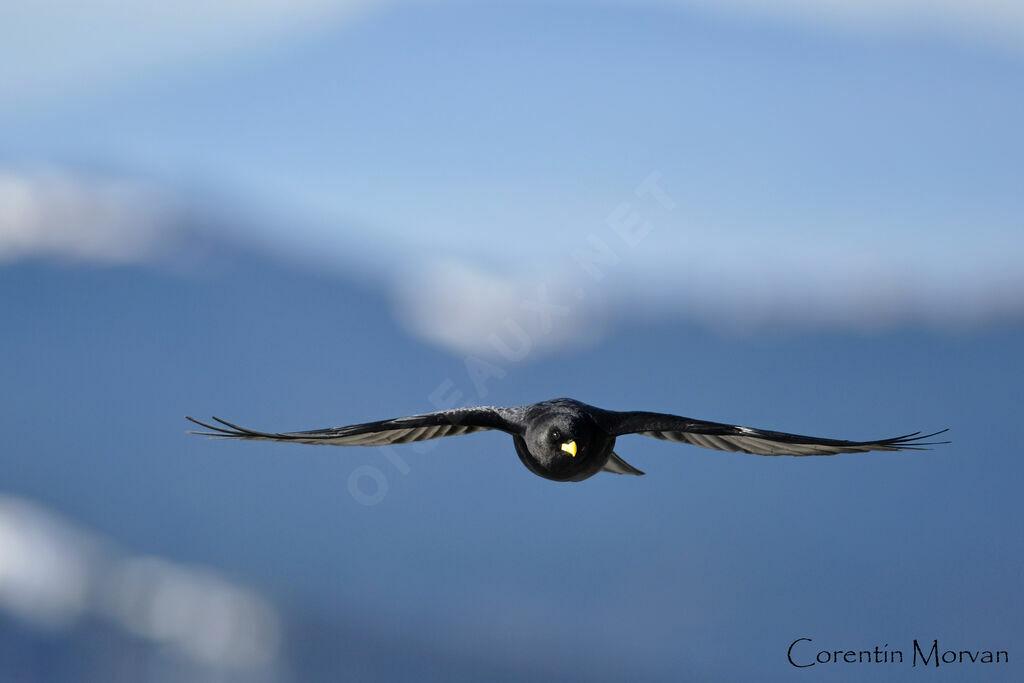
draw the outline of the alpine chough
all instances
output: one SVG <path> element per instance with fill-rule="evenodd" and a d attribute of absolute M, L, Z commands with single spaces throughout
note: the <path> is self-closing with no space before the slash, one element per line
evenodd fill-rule
<path fill-rule="evenodd" d="M 763 455 L 783 455 L 802 456 L 875 451 L 921 450 L 926 446 L 949 442 L 929 442 L 925 440 L 948 430 L 923 435 L 919 432 L 873 441 L 851 441 L 812 437 L 705 421 L 668 414 L 632 411 L 624 412 L 605 410 L 568 398 L 562 398 L 519 407 L 468 407 L 354 425 L 299 432 L 271 433 L 251 430 L 214 417 L 218 426 L 186 418 L 211 431 L 190 433 L 221 438 L 276 441 L 318 445 L 357 446 L 376 446 L 407 443 L 486 430 L 499 430 L 512 435 L 516 451 L 524 465 L 537 476 L 556 481 L 581 481 L 603 471 L 619 474 L 643 475 L 613 452 L 616 437 L 627 434 L 636 434 L 713 449 Z"/>

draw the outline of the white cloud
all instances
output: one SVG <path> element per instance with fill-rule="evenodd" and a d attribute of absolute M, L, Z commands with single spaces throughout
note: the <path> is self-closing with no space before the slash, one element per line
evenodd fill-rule
<path fill-rule="evenodd" d="M 556 349 L 582 344 L 601 336 L 605 326 L 603 317 L 590 301 L 586 300 L 586 291 L 563 279 L 535 277 L 521 273 L 506 277 L 455 261 L 438 261 L 395 277 L 399 319 L 411 332 L 432 343 L 460 354 L 480 356 L 507 362 L 517 362 L 535 358 Z"/>
<path fill-rule="evenodd" d="M 967 40 L 1016 48 L 1024 48 L 1024 4 L 1018 0 L 654 0 L 658 5 L 705 6 L 716 12 L 727 11 L 748 15 L 757 14 L 844 29 L 899 32 L 935 32 Z"/>
<path fill-rule="evenodd" d="M 0 170 L 0 262 L 28 256 L 51 256 L 104 263 L 132 262 L 148 259 L 164 245 L 175 214 L 173 203 L 165 193 L 133 180 L 76 175 L 58 171 L 14 172 Z"/>
<path fill-rule="evenodd" d="M 80 2 L 73 0 L 37 0 L 33 2 L 0 2 L 0 62 L 7 66 L 0 70 L 0 104 L 23 105 L 26 98 L 43 97 L 71 89 L 86 88 L 178 61 L 221 55 L 314 29 L 326 21 L 340 21 L 382 1 L 378 0 L 231 0 L 211 3 L 204 0 L 181 0 L 170 3 L 99 0 Z"/>
<path fill-rule="evenodd" d="M 234 585 L 208 570 L 180 566 L 156 557 L 134 556 L 117 561 L 106 576 L 100 610 L 134 635 L 157 642 L 172 644 L 193 659 L 215 665 L 247 668 L 265 666 L 276 655 L 280 638 L 280 626 L 275 611 L 262 597 L 243 587 Z"/>
<path fill-rule="evenodd" d="M 549 248 L 540 257 L 528 246 L 537 235 L 498 250 L 480 245 L 425 263 L 419 243 L 377 242 L 366 233 L 332 243 L 303 244 L 292 231 L 264 240 L 252 240 L 253 216 L 261 212 L 186 203 L 173 192 L 136 180 L 51 171 L 0 173 L 0 264 L 32 255 L 104 264 L 182 261 L 182 227 L 200 220 L 207 229 L 220 229 L 224 238 L 314 266 L 339 268 L 351 275 L 355 267 L 393 291 L 398 320 L 419 339 L 461 355 L 471 355 L 502 363 L 528 361 L 601 338 L 610 326 L 655 321 L 689 321 L 729 334 L 818 329 L 857 331 L 918 326 L 952 329 L 1024 319 L 1024 273 L 1018 268 L 1019 239 L 1005 224 L 972 230 L 936 227 L 942 238 L 886 224 L 811 236 L 795 232 L 741 230 L 691 224 L 681 212 L 660 216 L 659 227 L 639 244 L 628 248 L 606 229 L 599 233 L 617 249 L 614 259 L 596 273 L 568 255 L 575 240 L 573 231 L 550 235 Z M 188 255 L 206 248 L 202 240 L 189 239 Z"/>
<path fill-rule="evenodd" d="M 768 332 L 783 333 L 825 330 L 856 332 L 917 327 L 953 330 L 1024 319 L 1024 277 L 1009 254 L 1002 260 L 985 253 L 958 262 L 911 253 L 880 254 L 871 250 L 838 254 L 825 250 L 792 246 L 784 250 L 744 249 L 732 241 L 715 246 L 692 244 L 690 250 L 669 250 L 670 255 L 690 254 L 680 262 L 637 253 L 634 261 L 618 263 L 600 282 L 589 278 L 586 272 L 564 273 L 569 278 L 554 281 L 526 273 L 501 277 L 455 260 L 431 265 L 412 278 L 402 277 L 397 290 L 398 316 L 412 334 L 457 354 L 477 356 L 499 362 L 530 360 L 603 336 L 612 320 L 616 325 L 691 322 L 731 336 Z"/>
<path fill-rule="evenodd" d="M 262 596 L 207 569 L 183 566 L 155 557 L 126 555 L 110 542 L 27 500 L 0 494 L 0 609 L 34 625 L 55 629 L 72 627 L 81 617 L 94 616 L 107 619 L 118 628 L 159 645 L 170 645 L 180 655 L 212 667 L 256 669 L 270 665 L 278 655 L 281 635 L 280 620 L 274 607 Z"/>
<path fill-rule="evenodd" d="M 99 560 L 100 545 L 93 537 L 79 533 L 26 501 L 0 496 L 0 607 L 37 626 L 56 628 L 67 626 L 84 614 L 88 604 L 92 569 Z"/>
<path fill-rule="evenodd" d="M 368 10 L 386 5 L 419 4 L 414 0 L 237 0 L 218 2 L 187 0 L 171 3 L 131 2 L 127 0 L 97 0 L 85 3 L 72 0 L 38 0 L 34 2 L 0 2 L 0 62 L 10 67 L 0 70 L 0 107 L 23 107 L 35 100 L 86 90 L 165 65 L 220 57 L 268 43 L 292 38 L 320 29 L 325 23 L 348 21 Z M 904 32 L 913 31 L 936 32 L 985 43 L 1024 49 L 1024 4 L 1018 0 L 648 0 L 653 4 L 684 7 L 703 6 L 715 12 L 778 17 L 786 20 L 845 29 Z"/>
<path fill-rule="evenodd" d="M 318 30 L 326 23 L 348 21 L 368 10 L 385 5 L 420 4 L 413 0 L 234 0 L 222 2 L 187 0 L 172 3 L 132 2 L 128 0 L 98 0 L 83 3 L 72 0 L 38 0 L 34 2 L 0 2 L 0 22 L 3 32 L 0 42 L 0 62 L 10 67 L 0 70 L 0 106 L 24 106 L 28 101 L 92 87 L 177 62 L 217 57 Z M 687 7 L 704 6 L 713 11 L 755 16 L 760 15 L 837 28 L 877 31 L 932 31 L 988 43 L 1024 48 L 1024 4 L 1018 0 L 648 0 L 652 4 Z"/>

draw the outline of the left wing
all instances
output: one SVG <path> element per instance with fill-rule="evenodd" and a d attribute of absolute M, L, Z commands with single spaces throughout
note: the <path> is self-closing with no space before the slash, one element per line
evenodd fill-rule
<path fill-rule="evenodd" d="M 342 446 L 378 446 L 404 443 L 465 434 L 478 431 L 494 429 L 511 432 L 517 429 L 514 410 L 496 407 L 474 407 L 450 410 L 340 427 L 298 432 L 272 433 L 253 430 L 213 417 L 220 426 L 209 424 L 187 416 L 188 420 L 211 431 L 190 433 L 218 438 L 277 441 L 319 445 L 324 444 Z"/>
<path fill-rule="evenodd" d="M 801 456 L 878 451 L 927 450 L 927 446 L 948 443 L 948 441 L 930 442 L 925 440 L 948 431 L 944 429 L 930 434 L 913 433 L 884 439 L 868 441 L 851 441 L 807 436 L 719 423 L 666 414 L 643 412 L 607 412 L 603 416 L 603 428 L 614 436 L 632 433 L 670 441 L 685 443 L 712 449 L 763 455 L 784 455 Z"/>

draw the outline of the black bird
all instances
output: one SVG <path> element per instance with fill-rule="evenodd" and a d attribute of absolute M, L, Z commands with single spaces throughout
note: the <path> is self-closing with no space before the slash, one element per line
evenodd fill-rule
<path fill-rule="evenodd" d="M 221 426 L 211 425 L 187 416 L 190 421 L 212 431 L 193 433 L 212 437 L 347 446 L 376 446 L 406 443 L 487 430 L 500 430 L 512 435 L 517 453 L 525 466 L 538 476 L 555 481 L 581 481 L 603 471 L 619 474 L 644 475 L 613 452 L 616 437 L 632 433 L 714 449 L 764 455 L 788 455 L 799 456 L 874 451 L 923 450 L 925 446 L 947 443 L 924 441 L 948 430 L 923 435 L 919 432 L 875 441 L 851 441 L 812 437 L 724 424 L 659 413 L 608 411 L 566 397 L 519 407 L 467 407 L 362 424 L 301 432 L 269 433 L 250 430 L 213 417 Z"/>

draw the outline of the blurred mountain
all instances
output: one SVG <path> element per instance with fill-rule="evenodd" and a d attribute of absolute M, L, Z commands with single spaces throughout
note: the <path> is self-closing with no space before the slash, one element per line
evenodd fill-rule
<path fill-rule="evenodd" d="M 1023 372 L 1019 354 L 1024 328 L 998 327 L 958 334 L 911 329 L 895 332 L 730 338 L 672 321 L 620 327 L 605 341 L 571 352 L 511 363 L 448 355 L 411 337 L 395 323 L 386 294 L 358 276 L 314 271 L 222 242 L 195 238 L 179 243 L 192 260 L 102 267 L 34 259 L 0 268 L 1 479 L 4 492 L 33 501 L 117 546 L 176 565 L 208 567 L 262 596 L 279 614 L 282 641 L 273 678 L 282 679 L 555 680 L 785 679 L 784 639 L 807 633 L 866 640 L 941 636 L 991 642 L 1024 632 L 1015 604 L 1018 550 L 1000 539 L 1015 538 L 1022 468 L 1011 435 Z M 636 437 L 622 440 L 616 450 L 649 474 L 641 479 L 603 475 L 578 485 L 553 485 L 524 470 L 505 435 L 487 433 L 390 449 L 325 449 L 210 441 L 185 434 L 184 414 L 218 416 L 260 429 L 305 429 L 422 412 L 450 403 L 527 403 L 561 394 L 617 409 L 641 408 L 843 438 L 867 438 L 948 426 L 955 444 L 932 452 L 801 459 L 722 454 Z M 0 640 L 21 680 L 59 680 L 82 661 L 84 680 L 202 680 L 204 672 L 167 660 L 167 652 L 94 617 L 57 636 L 5 611 Z M 754 649 L 738 659 L 719 647 L 724 638 Z"/>

